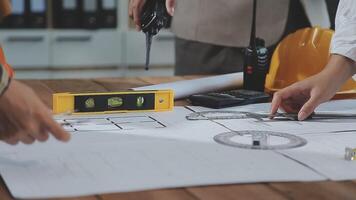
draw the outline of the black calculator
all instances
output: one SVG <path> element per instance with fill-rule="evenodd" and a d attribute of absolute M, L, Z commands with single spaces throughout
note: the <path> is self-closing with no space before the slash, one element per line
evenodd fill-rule
<path fill-rule="evenodd" d="M 238 89 L 239 90 L 233 90 L 217 92 L 212 92 L 208 93 L 191 95 L 188 99 L 194 106 L 200 106 L 217 109 L 222 108 L 251 104 L 258 103 L 264 103 L 270 101 L 270 95 L 263 92 L 258 91 Z"/>

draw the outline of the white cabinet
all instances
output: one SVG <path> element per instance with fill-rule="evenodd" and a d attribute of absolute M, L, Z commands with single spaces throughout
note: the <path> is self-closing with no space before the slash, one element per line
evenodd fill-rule
<path fill-rule="evenodd" d="M 22 68 L 42 68 L 50 66 L 50 58 L 49 35 L 49 31 L 31 30 L 1 30 L 0 37 L 0 43 L 4 50 L 8 63 L 15 68 L 21 67 Z"/>
<path fill-rule="evenodd" d="M 152 41 L 150 60 L 150 65 L 174 65 L 175 60 L 174 41 L 174 35 L 168 31 L 162 30 L 159 34 L 154 37 Z M 141 32 L 131 31 L 126 32 L 127 44 L 126 61 L 129 66 L 142 66 L 145 64 L 146 56 L 146 42 L 145 35 Z"/>
<path fill-rule="evenodd" d="M 54 30 L 51 35 L 51 39 L 50 44 L 52 53 L 51 58 L 52 67 L 63 67 L 90 66 L 94 67 L 107 66 L 118 66 L 121 62 L 122 47 L 121 42 L 121 33 L 116 30 L 103 30 L 93 31 L 77 30 L 79 31 L 71 30 Z"/>
<path fill-rule="evenodd" d="M 117 29 L 81 30 L 57 29 L 50 28 L 42 29 L 26 29 L 0 30 L 0 45 L 2 45 L 9 63 L 15 68 L 65 68 L 119 66 L 117 67 L 138 66 L 144 67 L 146 58 L 146 42 L 145 35 L 141 32 L 137 32 L 130 27 L 129 22 L 128 10 L 129 0 L 118 0 L 118 24 Z M 161 30 L 159 34 L 153 38 L 150 60 L 151 66 L 170 66 L 175 64 L 174 45 L 174 35 L 166 30 Z"/>
<path fill-rule="evenodd" d="M 144 66 L 146 57 L 146 39 L 144 33 L 131 30 L 127 31 L 111 30 L 55 30 L 0 30 L 0 44 L 2 45 L 9 63 L 15 68 L 62 68 L 85 67 L 125 66 Z M 150 66 L 161 66 L 174 65 L 175 60 L 174 41 L 174 34 L 164 30 L 153 38 L 151 47 Z"/>

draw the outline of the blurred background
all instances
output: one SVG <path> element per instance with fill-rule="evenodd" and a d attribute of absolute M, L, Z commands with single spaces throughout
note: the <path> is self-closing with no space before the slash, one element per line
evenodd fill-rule
<path fill-rule="evenodd" d="M 50 79 L 73 78 L 112 77 L 129 76 L 169 76 L 174 74 L 173 66 L 175 62 L 174 49 L 174 35 L 167 30 L 163 30 L 154 38 L 151 53 L 151 64 L 149 72 L 144 69 L 146 49 L 145 44 L 145 35 L 141 32 L 137 32 L 133 23 L 128 14 L 129 0 L 12 0 L 13 11 L 11 16 L 7 17 L 1 25 L 0 34 L 0 43 L 3 47 L 8 61 L 16 71 L 16 77 L 20 79 Z"/>
<path fill-rule="evenodd" d="M 52 79 L 75 78 L 120 77 L 145 76 L 174 76 L 175 54 L 175 36 L 167 29 L 160 31 L 158 35 L 153 38 L 150 63 L 150 70 L 146 71 L 145 66 L 146 47 L 144 33 L 135 31 L 135 25 L 128 15 L 129 0 L 12 0 L 13 11 L 11 16 L 7 17 L 0 26 L 0 43 L 3 47 L 9 64 L 15 68 L 17 79 Z M 339 0 L 325 0 L 330 18 L 330 27 L 334 28 L 334 18 Z M 304 27 L 303 23 L 298 22 L 306 18 L 304 11 L 302 13 L 292 12 L 289 17 L 296 24 Z M 306 7 L 310 18 L 320 18 L 321 14 L 315 7 Z M 299 6 L 302 0 L 291 0 L 291 8 Z M 310 26 L 308 21 L 305 26 Z M 193 57 L 197 55 L 189 55 Z"/>

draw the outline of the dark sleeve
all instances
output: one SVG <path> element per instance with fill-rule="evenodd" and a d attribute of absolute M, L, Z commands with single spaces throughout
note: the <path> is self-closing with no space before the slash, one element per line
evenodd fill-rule
<path fill-rule="evenodd" d="M 9 84 L 11 80 L 11 75 L 7 69 L 5 69 L 4 65 L 1 65 L 0 63 L 0 96 L 5 92 L 8 87 Z"/>

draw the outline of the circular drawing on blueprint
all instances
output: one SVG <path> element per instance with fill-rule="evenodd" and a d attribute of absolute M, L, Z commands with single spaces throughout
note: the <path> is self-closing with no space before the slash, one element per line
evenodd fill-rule
<path fill-rule="evenodd" d="M 222 133 L 214 137 L 214 140 L 218 143 L 234 147 L 247 149 L 268 150 L 274 150 L 289 149 L 294 148 L 301 147 L 307 144 L 307 141 L 303 138 L 291 134 L 268 131 L 259 131 L 249 130 L 247 131 L 235 131 Z"/>

